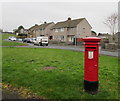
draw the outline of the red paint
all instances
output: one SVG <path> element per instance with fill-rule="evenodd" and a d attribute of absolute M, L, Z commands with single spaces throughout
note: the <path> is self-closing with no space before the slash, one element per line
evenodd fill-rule
<path fill-rule="evenodd" d="M 91 81 L 98 81 L 98 54 L 99 50 L 98 46 L 99 48 L 99 43 L 101 39 L 96 37 L 86 37 L 88 38 L 84 38 L 81 40 L 85 41 L 85 50 L 84 65 L 84 80 Z M 91 53 L 92 55 L 93 52 L 93 59 L 92 57 Z M 89 55 L 89 51 L 91 54 Z M 88 57 L 90 56 L 90 60 Z"/>

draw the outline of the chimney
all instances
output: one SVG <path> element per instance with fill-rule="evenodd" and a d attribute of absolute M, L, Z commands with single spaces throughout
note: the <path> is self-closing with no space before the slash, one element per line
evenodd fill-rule
<path fill-rule="evenodd" d="M 68 18 L 69 22 L 71 19 L 69 16 Z"/>
<path fill-rule="evenodd" d="M 46 22 L 45 20 L 44 24 L 48 23 Z"/>
<path fill-rule="evenodd" d="M 38 24 L 35 24 L 35 26 L 38 26 Z"/>

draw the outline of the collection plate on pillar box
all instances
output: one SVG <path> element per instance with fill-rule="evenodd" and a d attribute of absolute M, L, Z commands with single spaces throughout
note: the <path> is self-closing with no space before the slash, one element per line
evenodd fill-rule
<path fill-rule="evenodd" d="M 93 59 L 93 51 L 88 51 L 88 59 Z"/>

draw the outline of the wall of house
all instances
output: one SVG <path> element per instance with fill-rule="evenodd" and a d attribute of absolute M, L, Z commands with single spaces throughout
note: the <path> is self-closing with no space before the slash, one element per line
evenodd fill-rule
<path fill-rule="evenodd" d="M 35 30 L 36 37 L 39 37 L 40 35 L 40 30 Z"/>
<path fill-rule="evenodd" d="M 54 24 L 55 23 L 50 23 L 52 24 L 49 24 L 46 28 L 44 32 L 44 35 L 49 37 L 51 33 L 52 33 L 50 29 L 51 29 L 51 28 Z"/>
<path fill-rule="evenodd" d="M 39 28 L 35 30 L 36 37 L 40 37 L 38 36 L 43 35 L 45 34 L 45 30 L 40 30 Z"/>
<path fill-rule="evenodd" d="M 76 35 L 76 27 L 72 28 L 69 28 L 67 32 L 67 35 Z"/>
<path fill-rule="evenodd" d="M 89 24 L 86 19 L 83 19 L 77 26 L 76 33 L 78 38 L 81 38 L 91 36 L 91 30 L 92 28 Z"/>
<path fill-rule="evenodd" d="M 35 31 L 36 37 L 39 37 L 41 35 L 48 36 L 49 37 L 51 32 L 50 28 L 51 30 L 51 27 L 55 24 L 53 23 L 49 25 L 44 29 L 37 28 Z"/>
<path fill-rule="evenodd" d="M 67 28 L 64 28 L 60 29 L 52 29 L 51 34 L 49 35 L 53 36 L 53 40 L 56 40 L 61 41 L 65 41 L 66 43 L 67 37 L 66 39 L 67 35 Z M 61 39 L 63 37 L 65 38 L 62 40 Z"/>

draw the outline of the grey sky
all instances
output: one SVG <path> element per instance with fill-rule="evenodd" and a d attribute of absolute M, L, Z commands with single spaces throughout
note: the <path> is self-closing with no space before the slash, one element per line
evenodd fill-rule
<path fill-rule="evenodd" d="M 10 2 L 6 2 L 2 4 L 2 27 L 4 30 L 11 31 L 21 25 L 23 25 L 26 29 L 34 25 L 35 24 L 40 24 L 45 21 L 48 22 L 58 22 L 62 21 L 67 20 L 68 17 L 70 17 L 73 19 L 81 18 L 82 17 L 86 18 L 91 25 L 93 29 L 91 29 L 97 32 L 97 33 L 102 32 L 109 32 L 109 30 L 103 23 L 103 22 L 107 17 L 113 13 L 118 11 L 118 3 L 116 2 Z"/>

